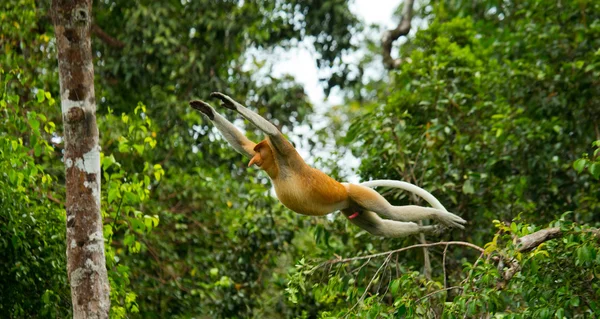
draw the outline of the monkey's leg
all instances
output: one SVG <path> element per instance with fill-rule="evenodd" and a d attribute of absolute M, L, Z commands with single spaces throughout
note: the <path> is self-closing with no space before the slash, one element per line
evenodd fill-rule
<path fill-rule="evenodd" d="M 433 208 L 413 205 L 399 206 L 392 206 L 386 199 L 373 189 L 364 186 L 346 183 L 350 199 L 360 206 L 367 210 L 373 211 L 382 216 L 393 220 L 402 221 L 416 221 L 430 218 L 435 220 L 446 226 L 464 229 L 465 220 L 454 214 Z"/>
<path fill-rule="evenodd" d="M 371 234 L 377 236 L 389 237 L 390 238 L 404 237 L 421 233 L 425 233 L 428 234 L 437 232 L 440 228 L 436 226 L 421 226 L 412 222 L 404 222 L 382 219 L 376 214 L 370 211 L 363 211 L 351 218 L 350 217 L 354 214 L 344 211 L 343 213 L 348 217 L 351 223 L 365 230 Z"/>
<path fill-rule="evenodd" d="M 245 136 L 230 122 L 214 110 L 210 105 L 203 101 L 196 100 L 190 102 L 190 106 L 206 115 L 214 124 L 221 134 L 236 151 L 249 158 L 252 158 L 255 154 L 254 147 L 257 145 Z"/>

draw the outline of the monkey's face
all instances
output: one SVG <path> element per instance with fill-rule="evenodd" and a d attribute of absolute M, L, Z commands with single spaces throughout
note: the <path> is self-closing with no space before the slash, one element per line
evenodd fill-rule
<path fill-rule="evenodd" d="M 274 164 L 274 160 L 272 150 L 270 146 L 267 141 L 263 141 L 255 146 L 254 150 L 256 153 L 250 161 L 248 166 L 255 164 L 265 170 L 266 170 Z"/>

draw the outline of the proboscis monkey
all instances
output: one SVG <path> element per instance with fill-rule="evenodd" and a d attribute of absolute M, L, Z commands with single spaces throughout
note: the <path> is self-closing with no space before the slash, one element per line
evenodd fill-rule
<path fill-rule="evenodd" d="M 354 224 L 377 236 L 392 237 L 401 237 L 421 233 L 434 233 L 441 229 L 440 225 L 426 226 L 417 225 L 414 221 L 430 218 L 447 227 L 455 227 L 463 229 L 466 221 L 460 217 L 446 211 L 433 195 L 414 185 L 404 182 L 383 180 L 367 182 L 362 184 L 340 183 L 322 172 L 307 165 L 293 146 L 274 125 L 259 115 L 222 93 L 212 93 L 211 96 L 221 100 L 223 106 L 237 112 L 266 134 L 266 138 L 258 144 L 253 142 L 246 137 L 230 122 L 218 113 L 208 103 L 198 100 L 190 102 L 191 107 L 205 114 L 214 124 L 223 136 L 234 149 L 250 159 L 248 166 L 257 165 L 268 174 L 273 183 L 277 197 L 287 208 L 304 215 L 321 216 L 339 210 Z M 383 197 L 371 188 L 378 186 L 397 187 L 414 193 L 422 197 L 434 208 L 411 205 L 403 206 L 393 206 Z"/>

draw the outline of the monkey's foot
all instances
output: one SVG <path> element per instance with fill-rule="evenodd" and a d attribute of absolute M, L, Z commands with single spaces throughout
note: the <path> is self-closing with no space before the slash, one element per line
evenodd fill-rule
<path fill-rule="evenodd" d="M 464 224 L 466 224 L 466 220 L 465 220 L 458 216 L 454 214 L 445 211 L 439 210 L 438 210 L 436 214 L 433 218 L 434 219 L 443 225 L 447 227 L 453 227 L 457 228 L 464 229 Z"/>
<path fill-rule="evenodd" d="M 218 92 L 212 92 L 210 95 L 211 97 L 220 99 L 222 103 L 221 105 L 227 108 L 232 110 L 237 111 L 237 107 L 236 106 L 238 103 L 228 96 L 222 93 Z"/>
<path fill-rule="evenodd" d="M 203 113 L 207 116 L 208 116 L 210 120 L 214 120 L 214 111 L 212 107 L 207 103 L 203 101 L 199 100 L 189 101 L 190 106 L 195 109 Z"/>

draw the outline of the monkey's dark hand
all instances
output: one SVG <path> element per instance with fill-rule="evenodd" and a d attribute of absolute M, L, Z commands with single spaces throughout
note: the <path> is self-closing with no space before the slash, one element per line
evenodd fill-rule
<path fill-rule="evenodd" d="M 190 106 L 195 109 L 205 114 L 210 120 L 214 120 L 214 111 L 212 107 L 210 105 L 203 101 L 199 100 L 189 101 Z"/>
<path fill-rule="evenodd" d="M 227 108 L 232 110 L 237 111 L 237 107 L 236 104 L 237 104 L 233 99 L 226 95 L 222 93 L 218 92 L 212 92 L 210 95 L 211 97 L 220 99 L 223 103 L 221 105 Z"/>

